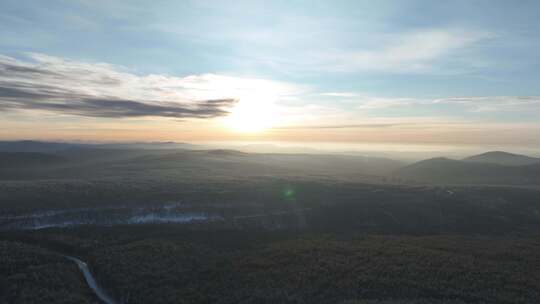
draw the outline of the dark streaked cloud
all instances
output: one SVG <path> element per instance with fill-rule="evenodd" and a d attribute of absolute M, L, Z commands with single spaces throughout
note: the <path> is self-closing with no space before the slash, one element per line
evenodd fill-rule
<path fill-rule="evenodd" d="M 153 116 L 155 117 L 192 118 L 211 118 L 227 115 L 227 109 L 235 104 L 236 99 L 232 97 L 220 96 L 214 91 L 213 95 L 196 93 L 207 84 L 204 79 L 186 81 L 182 78 L 152 75 L 144 77 L 122 71 L 110 65 L 80 63 L 37 54 L 33 54 L 29 63 L 0 55 L 0 111 L 27 110 L 43 110 L 61 114 L 95 117 L 118 118 Z M 208 97 L 219 96 L 220 98 L 204 99 Z"/>
<path fill-rule="evenodd" d="M 0 103 L 0 110 L 19 109 L 45 110 L 59 113 L 76 115 L 94 117 L 102 117 L 113 118 L 132 117 L 153 116 L 183 118 L 210 118 L 225 115 L 229 112 L 215 106 L 209 106 L 204 100 L 202 106 L 194 108 L 189 108 L 170 103 L 157 104 L 153 104 L 130 100 L 96 98 L 70 99 L 69 103 L 57 102 L 41 101 L 42 95 L 25 92 L 16 95 L 20 98 L 7 97 L 5 102 Z M 0 99 L 9 96 L 14 96 L 13 91 L 9 92 L 0 87 Z M 225 101 L 230 104 L 234 103 L 235 99 L 230 99 Z"/>

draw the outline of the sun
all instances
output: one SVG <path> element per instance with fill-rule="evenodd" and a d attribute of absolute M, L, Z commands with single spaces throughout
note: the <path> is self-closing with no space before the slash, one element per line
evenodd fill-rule
<path fill-rule="evenodd" d="M 277 115 L 274 107 L 272 103 L 262 98 L 244 98 L 237 103 L 225 120 L 227 126 L 235 131 L 245 133 L 255 133 L 264 131 L 274 126 L 277 121 Z"/>

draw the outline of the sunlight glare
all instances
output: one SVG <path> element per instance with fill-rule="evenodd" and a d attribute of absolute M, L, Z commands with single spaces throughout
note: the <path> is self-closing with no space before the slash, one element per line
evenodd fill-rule
<path fill-rule="evenodd" d="M 247 98 L 242 98 L 238 103 L 231 111 L 230 115 L 226 119 L 227 126 L 234 130 L 239 132 L 250 133 L 260 132 L 268 129 L 275 125 L 277 121 L 277 115 L 272 100 L 259 97 L 249 97 Z"/>

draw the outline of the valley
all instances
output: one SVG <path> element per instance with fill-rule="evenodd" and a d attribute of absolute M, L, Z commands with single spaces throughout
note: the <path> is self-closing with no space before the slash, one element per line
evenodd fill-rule
<path fill-rule="evenodd" d="M 538 294 L 540 279 L 534 270 L 540 254 L 540 190 L 535 179 L 523 174 L 522 168 L 537 164 L 524 164 L 514 155 L 504 155 L 504 164 L 493 163 L 493 155 L 488 154 L 488 161 L 434 159 L 411 164 L 383 158 L 343 155 L 263 154 L 224 150 L 143 149 L 124 145 L 120 147 L 70 147 L 54 151 L 41 144 L 37 151 L 8 152 L 10 159 L 20 156 L 25 166 L 4 165 L 0 174 L 0 260 L 6 268 L 0 282 L 4 302 L 58 303 L 65 289 L 55 287 L 70 279 L 68 302 L 93 303 L 100 300 L 91 287 L 99 286 L 111 297 L 109 303 L 274 303 L 460 303 L 533 303 Z M 507 178 L 492 179 L 500 170 Z M 50 272 L 55 265 L 62 265 L 62 271 Z M 41 272 L 54 278 L 50 280 L 40 279 Z"/>

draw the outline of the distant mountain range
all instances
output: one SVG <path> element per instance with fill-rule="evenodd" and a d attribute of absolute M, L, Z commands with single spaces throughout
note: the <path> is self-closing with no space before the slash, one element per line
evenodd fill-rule
<path fill-rule="evenodd" d="M 424 160 L 399 169 L 396 174 L 400 177 L 421 182 L 437 183 L 482 184 L 520 184 L 525 185 L 536 184 L 540 184 L 540 159 L 522 155 L 498 151 L 494 151 L 472 156 L 461 160 L 456 160 L 445 158 L 436 158 Z"/>
<path fill-rule="evenodd" d="M 445 184 L 493 184 L 516 185 L 540 185 L 540 158 L 498 151 L 487 152 L 459 160 L 439 157 L 424 160 L 408 165 L 388 158 L 353 155 L 290 153 L 250 153 L 227 149 L 202 149 L 205 147 L 182 143 L 166 142 L 144 143 L 94 144 L 60 143 L 32 141 L 0 142 L 0 178 L 54 178 L 75 177 L 81 175 L 91 176 L 116 175 L 125 171 L 140 174 L 146 174 L 152 170 L 174 172 L 178 174 L 247 176 L 268 175 L 276 174 L 297 175 L 363 176 L 396 177 L 406 182 L 415 182 Z"/>

